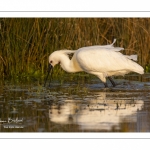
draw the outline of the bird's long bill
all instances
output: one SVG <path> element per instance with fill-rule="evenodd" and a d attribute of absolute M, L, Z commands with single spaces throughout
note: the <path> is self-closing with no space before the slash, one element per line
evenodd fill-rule
<path fill-rule="evenodd" d="M 49 63 L 48 71 L 47 75 L 45 79 L 44 88 L 46 85 L 46 84 L 49 74 L 51 75 L 52 74 L 52 72 L 53 66 L 50 64 Z M 50 87 L 50 83 L 49 81 L 49 85 Z M 51 71 L 51 74 L 50 73 Z M 50 76 L 50 77 L 51 77 L 52 76 Z M 51 82 L 51 79 L 50 80 Z"/>

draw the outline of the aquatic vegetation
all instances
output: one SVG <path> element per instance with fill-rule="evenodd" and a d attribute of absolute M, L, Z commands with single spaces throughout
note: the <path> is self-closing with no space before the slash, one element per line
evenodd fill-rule
<path fill-rule="evenodd" d="M 37 83 L 25 84 L 18 84 L 14 85 L 10 82 L 2 86 L 0 84 L 0 122 L 1 120 L 0 132 L 149 132 L 150 126 L 149 122 L 150 110 L 150 82 L 144 82 L 134 81 L 131 83 L 126 80 L 126 85 L 124 82 L 116 87 L 113 87 L 109 89 L 104 89 L 102 83 L 99 84 L 98 79 L 93 79 L 87 82 L 81 81 L 81 83 L 71 81 L 66 83 L 65 80 L 63 85 L 57 82 L 52 82 L 52 86 L 50 88 L 46 88 L 42 86 Z M 100 85 L 102 88 L 100 89 Z"/>
<path fill-rule="evenodd" d="M 48 57 L 50 53 L 56 50 L 63 49 L 68 49 L 72 50 L 77 49 L 81 47 L 95 45 L 103 45 L 110 44 L 114 38 L 118 39 L 115 46 L 123 47 L 127 50 L 124 52 L 128 55 L 133 54 L 138 54 L 138 63 L 144 67 L 145 67 L 147 63 L 150 64 L 150 57 L 149 52 L 150 48 L 149 37 L 150 28 L 149 26 L 150 22 L 150 18 L 0 18 L 0 67 L 0 75 L 2 79 L 14 78 L 14 80 L 26 79 L 29 80 L 40 78 L 44 79 L 48 65 Z M 65 74 L 59 67 L 54 73 L 53 76 L 58 79 Z M 70 78 L 76 77 L 73 74 Z"/>
<path fill-rule="evenodd" d="M 145 72 L 148 73 L 150 72 L 150 64 L 149 64 L 145 66 Z"/>

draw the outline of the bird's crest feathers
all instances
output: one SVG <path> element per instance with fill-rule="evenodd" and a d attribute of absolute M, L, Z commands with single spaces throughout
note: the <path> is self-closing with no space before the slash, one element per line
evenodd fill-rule
<path fill-rule="evenodd" d="M 76 50 L 59 50 L 59 52 L 61 52 L 63 54 L 71 54 L 76 52 Z"/>

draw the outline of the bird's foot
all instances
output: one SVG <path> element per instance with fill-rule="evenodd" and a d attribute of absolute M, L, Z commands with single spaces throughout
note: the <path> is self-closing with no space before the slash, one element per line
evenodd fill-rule
<path fill-rule="evenodd" d="M 104 83 L 105 88 L 108 88 L 108 84 L 106 83 Z"/>

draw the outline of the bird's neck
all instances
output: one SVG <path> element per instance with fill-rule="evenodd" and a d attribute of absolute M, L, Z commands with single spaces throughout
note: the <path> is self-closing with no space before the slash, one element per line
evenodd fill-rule
<path fill-rule="evenodd" d="M 71 59 L 71 61 L 67 55 L 62 55 L 64 56 L 61 56 L 60 60 L 60 64 L 63 70 L 65 70 L 67 72 L 77 72 L 82 71 L 82 70 L 77 63 L 78 62 L 75 62 L 74 58 Z"/>

